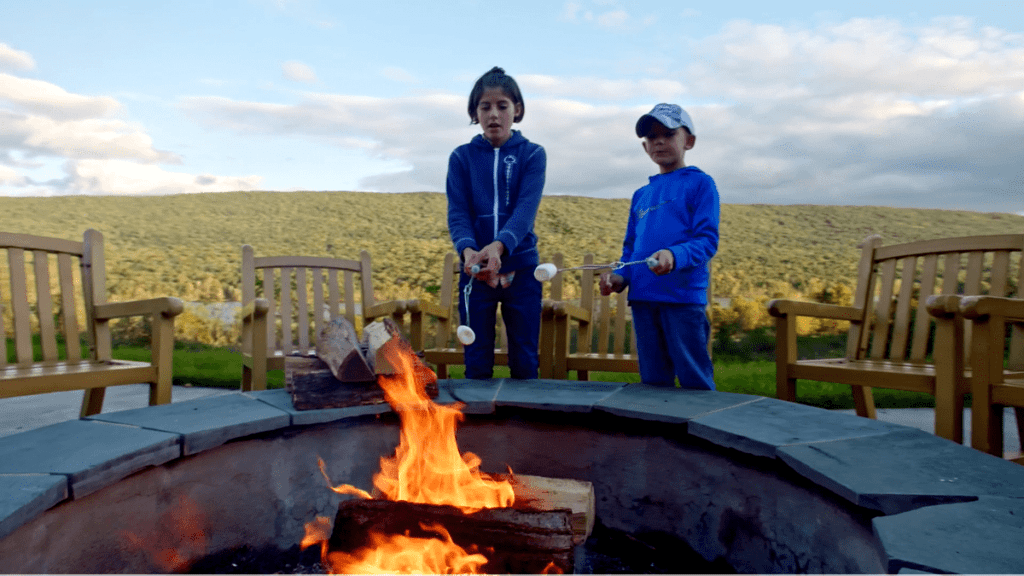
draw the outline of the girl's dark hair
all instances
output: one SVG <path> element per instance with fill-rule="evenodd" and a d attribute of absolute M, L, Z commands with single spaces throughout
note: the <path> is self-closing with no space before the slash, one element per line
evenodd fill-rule
<path fill-rule="evenodd" d="M 510 76 L 506 75 L 502 68 L 495 66 L 476 81 L 469 98 L 468 111 L 472 124 L 477 124 L 479 121 L 476 114 L 477 107 L 485 91 L 490 88 L 500 88 L 506 96 L 510 98 L 514 104 L 520 105 L 519 113 L 514 117 L 514 122 L 522 121 L 525 111 L 525 104 L 519 88 L 515 80 Z"/>

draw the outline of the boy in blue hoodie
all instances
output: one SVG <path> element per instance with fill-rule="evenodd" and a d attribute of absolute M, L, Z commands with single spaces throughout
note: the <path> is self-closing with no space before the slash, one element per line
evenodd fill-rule
<path fill-rule="evenodd" d="M 658 263 L 651 268 L 631 266 L 601 276 L 600 286 L 603 296 L 630 287 L 629 302 L 632 310 L 641 379 L 645 383 L 673 387 L 677 376 L 682 388 L 714 390 L 713 367 L 707 349 L 710 328 L 706 314 L 709 263 L 718 247 L 719 199 L 714 180 L 698 168 L 685 166 L 684 155 L 695 145 L 695 131 L 690 117 L 678 104 L 659 104 L 638 120 L 635 130 L 638 137 L 643 138 L 643 149 L 661 170 L 633 195 L 621 260 L 627 262 L 654 256 Z"/>
<path fill-rule="evenodd" d="M 545 179 L 546 155 L 542 147 L 529 141 L 510 127 L 524 117 L 524 102 L 517 83 L 499 67 L 494 67 L 477 81 L 470 94 L 468 111 L 472 124 L 479 124 L 484 132 L 452 152 L 447 174 L 448 222 L 451 239 L 464 264 L 459 286 L 460 317 L 476 334 L 475 340 L 464 348 L 466 378 L 485 379 L 493 377 L 496 312 L 500 303 L 508 337 L 509 363 L 512 378 L 528 379 L 537 378 L 542 286 L 532 273 L 538 263 L 537 238 L 533 229 Z M 469 301 L 465 299 L 466 285 L 473 279 Z M 479 266 L 479 272 L 473 275 L 473 266 Z"/>

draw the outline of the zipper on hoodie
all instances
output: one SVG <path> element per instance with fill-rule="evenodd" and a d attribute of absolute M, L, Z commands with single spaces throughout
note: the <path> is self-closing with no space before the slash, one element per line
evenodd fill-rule
<path fill-rule="evenodd" d="M 499 217 L 499 160 L 500 148 L 494 148 L 493 179 L 494 187 L 493 210 L 494 226 L 493 237 L 496 241 L 499 231 L 499 225 L 498 221 Z"/>

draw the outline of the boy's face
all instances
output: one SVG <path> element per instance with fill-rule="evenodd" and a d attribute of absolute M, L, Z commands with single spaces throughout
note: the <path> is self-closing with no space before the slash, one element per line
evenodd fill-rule
<path fill-rule="evenodd" d="M 695 143 L 695 136 L 691 135 L 684 127 L 674 130 L 669 129 L 659 122 L 652 121 L 650 130 L 643 140 L 643 147 L 653 162 L 659 165 L 662 175 L 686 166 L 684 160 L 685 152 L 693 147 Z"/>
<path fill-rule="evenodd" d="M 490 141 L 493 146 L 499 147 L 511 137 L 511 128 L 515 119 L 521 111 L 521 104 L 516 104 L 499 88 L 487 88 L 481 97 L 476 109 L 476 117 L 483 130 L 484 137 Z"/>

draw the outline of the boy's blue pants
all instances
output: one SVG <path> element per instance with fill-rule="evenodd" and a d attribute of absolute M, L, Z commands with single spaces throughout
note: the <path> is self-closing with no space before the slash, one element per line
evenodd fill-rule
<path fill-rule="evenodd" d="M 705 310 L 705 306 L 697 304 L 681 304 L 640 301 L 630 301 L 636 335 L 641 381 L 648 384 L 674 387 L 676 376 L 682 388 L 714 390 L 713 366 L 707 350 L 707 343 L 710 336 L 710 327 Z"/>
<path fill-rule="evenodd" d="M 476 335 L 474 343 L 464 348 L 464 356 L 466 367 L 465 377 L 471 379 L 487 379 L 493 377 L 494 353 L 496 333 L 496 313 L 499 302 L 508 338 L 509 365 L 512 379 L 534 379 L 538 377 L 538 356 L 541 310 L 542 285 L 534 276 L 530 267 L 516 272 L 512 282 L 506 289 L 499 284 L 495 289 L 480 281 L 474 279 L 469 301 L 469 325 Z M 470 278 L 464 271 L 460 276 L 459 289 L 459 317 L 465 324 L 466 304 L 464 300 L 465 287 Z"/>

